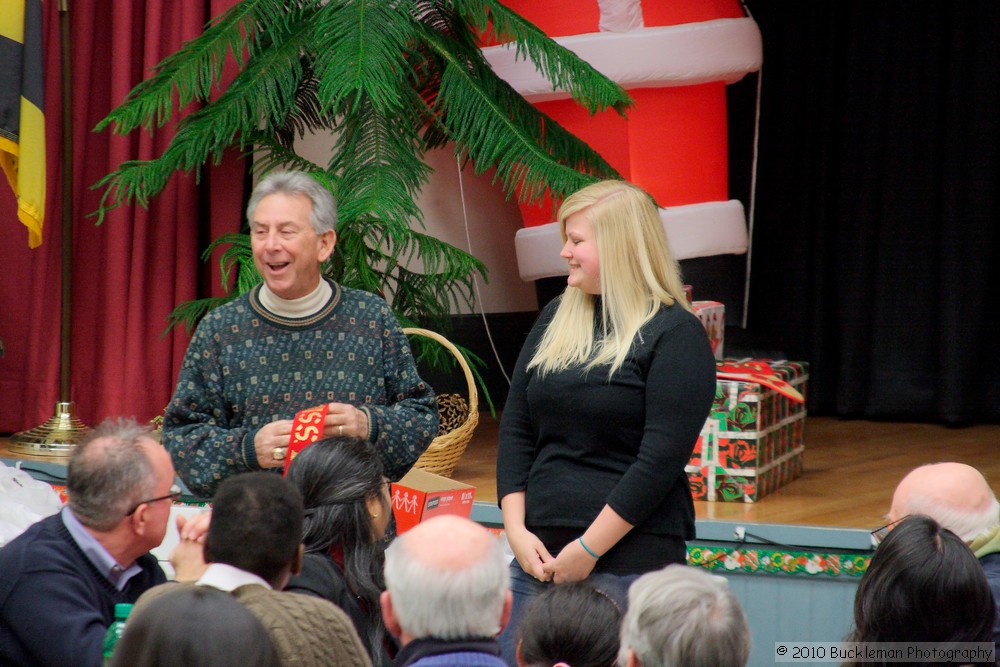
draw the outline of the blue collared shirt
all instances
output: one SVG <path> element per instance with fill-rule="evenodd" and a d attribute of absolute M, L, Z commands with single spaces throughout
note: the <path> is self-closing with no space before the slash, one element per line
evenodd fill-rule
<path fill-rule="evenodd" d="M 76 543 L 88 559 L 104 577 L 105 576 L 120 592 L 124 589 L 128 581 L 134 576 L 142 571 L 141 567 L 134 561 L 126 567 L 119 564 L 98 541 L 80 522 L 73 514 L 67 505 L 61 511 L 61 517 L 64 524 Z"/>

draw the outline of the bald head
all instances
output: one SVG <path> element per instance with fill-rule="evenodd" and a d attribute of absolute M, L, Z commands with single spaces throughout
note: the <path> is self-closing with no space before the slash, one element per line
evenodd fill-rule
<path fill-rule="evenodd" d="M 1000 507 L 988 482 L 978 470 L 965 464 L 954 462 L 945 462 L 921 466 L 908 473 L 898 484 L 894 493 L 888 519 L 894 522 L 910 515 L 924 515 L 930 517 L 968 542 L 979 535 L 995 528 L 1000 521 Z"/>
<path fill-rule="evenodd" d="M 443 573 L 466 569 L 484 559 L 497 541 L 484 527 L 470 520 L 450 515 L 443 515 L 419 524 L 399 538 L 405 542 L 407 552 L 427 566 Z"/>
<path fill-rule="evenodd" d="M 472 637 L 491 637 L 499 633 L 509 612 L 508 590 L 508 564 L 498 540 L 483 527 L 467 519 L 446 515 L 420 523 L 394 540 L 386 552 L 385 575 L 386 591 L 383 595 L 383 612 L 390 607 L 392 618 L 386 624 L 406 642 L 415 638 L 432 637 L 445 640 Z"/>

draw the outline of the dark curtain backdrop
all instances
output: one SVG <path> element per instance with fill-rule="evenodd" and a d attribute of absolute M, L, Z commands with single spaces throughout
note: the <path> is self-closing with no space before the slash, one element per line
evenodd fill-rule
<path fill-rule="evenodd" d="M 749 1 L 748 8 L 761 27 L 764 49 L 756 209 L 747 330 L 742 333 L 750 345 L 811 362 L 809 407 L 812 414 L 959 424 L 1000 421 L 1000 381 L 993 365 L 1000 322 L 994 302 L 1000 275 L 1000 170 L 1000 38 L 1000 3 L 989 1 L 886 2 L 810 0 L 806 2 Z"/>
<path fill-rule="evenodd" d="M 169 312 L 177 303 L 220 289 L 198 255 L 219 232 L 239 230 L 245 168 L 236 157 L 205 171 L 200 186 L 192 176 L 177 176 L 149 208 L 117 209 L 100 228 L 86 215 L 96 209 L 100 194 L 88 188 L 124 160 L 149 158 L 162 152 L 170 135 L 137 133 L 124 137 L 91 130 L 158 61 L 201 32 L 206 21 L 233 4 L 235 0 L 69 0 L 72 18 L 73 212 L 73 288 L 72 392 L 80 418 L 91 426 L 107 416 L 130 415 L 145 421 L 161 413 L 170 396 L 189 336 L 182 330 L 161 337 Z M 0 190 L 0 267 L 0 335 L 7 352 L 0 360 L 0 434 L 31 428 L 50 418 L 59 395 L 61 219 L 60 175 L 61 135 L 58 2 L 43 2 L 48 183 L 43 246 L 29 251 L 25 231 L 14 215 L 13 197 L 5 182 Z"/>

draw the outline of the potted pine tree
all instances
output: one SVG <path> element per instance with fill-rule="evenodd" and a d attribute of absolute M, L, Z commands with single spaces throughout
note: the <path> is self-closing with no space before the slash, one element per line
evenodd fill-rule
<path fill-rule="evenodd" d="M 176 134 L 166 150 L 153 160 L 125 162 L 94 186 L 103 190 L 97 224 L 112 206 L 145 203 L 160 192 L 174 171 L 195 172 L 229 147 L 253 153 L 253 168 L 260 173 L 279 167 L 307 170 L 323 181 L 338 199 L 338 251 L 324 271 L 338 283 L 384 294 L 403 324 L 445 329 L 454 303 L 472 303 L 474 276 L 486 276 L 486 267 L 473 256 L 424 232 L 421 212 L 414 203 L 431 170 L 424 159 L 426 151 L 448 145 L 479 174 L 491 168 L 507 196 L 534 203 L 548 192 L 556 200 L 595 179 L 617 174 L 595 151 L 528 103 L 492 71 L 479 49 L 484 38 L 515 43 L 519 53 L 592 113 L 612 107 L 622 115 L 631 101 L 624 90 L 496 0 L 401 0 L 395 3 L 360 0 L 243 0 L 207 25 L 205 32 L 165 59 L 96 127 L 124 134 L 173 122 L 176 109 L 198 108 L 176 123 Z M 228 246 L 222 260 L 224 270 L 238 273 L 230 297 L 247 290 L 260 280 L 251 261 L 248 236 L 232 233 L 213 242 Z M 327 164 L 316 164 L 295 153 L 294 140 L 309 133 L 330 133 L 336 138 Z M 225 298 L 182 303 L 171 318 L 190 325 Z M 240 72 L 215 99 L 226 57 L 234 58 Z M 412 259 L 420 259 L 421 271 L 410 270 Z"/>

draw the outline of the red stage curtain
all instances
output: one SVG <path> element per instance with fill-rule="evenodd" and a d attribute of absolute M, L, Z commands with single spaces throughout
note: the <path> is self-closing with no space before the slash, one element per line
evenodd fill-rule
<path fill-rule="evenodd" d="M 86 215 L 96 209 L 100 194 L 89 187 L 125 160 L 150 158 L 162 152 L 171 136 L 165 131 L 153 137 L 137 131 L 126 137 L 91 130 L 158 61 L 201 32 L 207 20 L 235 4 L 235 0 L 163 0 L 138 3 L 128 0 L 71 0 L 74 219 L 71 397 L 83 422 L 93 425 L 105 417 L 122 415 L 147 420 L 161 413 L 171 394 L 189 337 L 181 330 L 162 337 L 168 313 L 179 302 L 219 291 L 216 273 L 207 270 L 198 257 L 208 241 L 223 232 L 238 230 L 242 216 L 244 163 L 231 155 L 221 166 L 206 169 L 198 186 L 191 175 L 177 175 L 147 209 L 116 209 L 100 228 Z M 59 33 L 57 1 L 44 2 L 46 132 L 48 176 L 43 246 L 30 251 L 9 188 L 0 188 L 0 261 L 5 273 L 0 286 L 0 336 L 6 351 L 0 359 L 0 434 L 34 427 L 51 417 L 60 392 L 61 200 L 60 184 L 61 134 Z"/>

